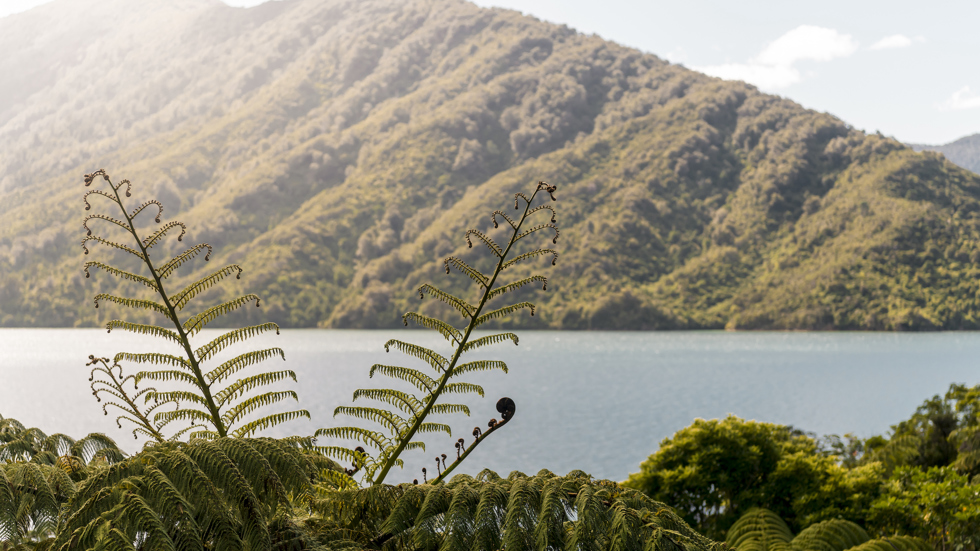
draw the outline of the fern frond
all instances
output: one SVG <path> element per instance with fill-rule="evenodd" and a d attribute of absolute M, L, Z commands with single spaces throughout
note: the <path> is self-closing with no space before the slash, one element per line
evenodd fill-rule
<path fill-rule="evenodd" d="M 552 239 L 553 244 L 557 244 L 557 240 L 559 236 L 559 231 L 557 227 L 553 224 L 540 224 L 529 229 L 523 232 L 513 239 L 515 243 L 520 240 L 532 234 L 547 228 L 553 229 L 555 233 L 553 240 Z"/>
<path fill-rule="evenodd" d="M 418 290 L 420 299 L 424 298 L 424 293 L 427 293 L 441 301 L 449 305 L 458 311 L 466 318 L 471 317 L 475 307 L 458 298 L 435 287 L 429 284 L 423 284 Z"/>
<path fill-rule="evenodd" d="M 173 303 L 176 310 L 182 310 L 190 300 L 200 293 L 206 290 L 226 277 L 237 270 L 236 279 L 240 279 L 242 268 L 238 265 L 233 264 L 224 267 L 212 273 L 189 285 L 173 296 Z"/>
<path fill-rule="evenodd" d="M 444 371 L 449 362 L 445 357 L 427 348 L 421 346 L 395 339 L 391 339 L 385 343 L 385 349 L 388 353 L 392 346 L 401 352 L 424 361 L 438 371 Z"/>
<path fill-rule="evenodd" d="M 218 317 L 233 311 L 254 300 L 258 307 L 261 299 L 255 294 L 249 294 L 212 307 L 184 322 L 183 326 L 189 337 L 192 336 L 200 331 L 209 323 Z"/>
<path fill-rule="evenodd" d="M 171 370 L 161 370 L 157 371 L 146 371 L 138 372 L 135 376 L 137 383 L 144 380 L 161 381 L 180 381 L 192 385 L 196 385 L 197 379 L 191 374 L 183 371 Z"/>
<path fill-rule="evenodd" d="M 373 378 L 373 376 L 376 372 L 386 376 L 408 382 L 420 390 L 426 392 L 431 392 L 437 387 L 438 383 L 418 370 L 397 366 L 393 366 L 378 364 L 373 364 L 369 372 L 369 377 Z"/>
<path fill-rule="evenodd" d="M 534 258 L 538 256 L 550 254 L 553 255 L 552 265 L 556 264 L 558 257 L 557 251 L 550 249 L 538 249 L 524 253 L 515 257 L 511 260 L 503 264 L 501 270 L 505 270 L 511 266 L 524 260 Z"/>
<path fill-rule="evenodd" d="M 197 424 L 197 423 L 210 424 L 212 420 L 211 416 L 207 413 L 202 411 L 190 409 L 180 409 L 172 411 L 161 412 L 154 415 L 154 422 L 160 424 L 167 424 L 174 421 L 188 421 Z"/>
<path fill-rule="evenodd" d="M 279 334 L 279 326 L 271 322 L 232 330 L 218 337 L 194 351 L 194 355 L 201 361 L 207 360 L 228 346 L 263 333 L 274 330 Z"/>
<path fill-rule="evenodd" d="M 795 536 L 791 543 L 793 550 L 843 551 L 867 542 L 870 538 L 865 530 L 856 523 L 841 519 L 833 519 L 812 524 Z"/>
<path fill-rule="evenodd" d="M 519 340 L 516 334 L 512 333 L 501 333 L 482 337 L 468 342 L 466 344 L 463 348 L 464 353 L 482 347 L 500 343 L 509 340 L 513 341 L 516 346 Z"/>
<path fill-rule="evenodd" d="M 466 232 L 465 237 L 469 247 L 472 248 L 472 243 L 470 235 L 476 235 L 487 247 L 487 248 L 499 258 L 503 256 L 503 250 L 494 241 L 479 230 L 471 229 Z"/>
<path fill-rule="evenodd" d="M 83 202 L 85 205 L 85 210 L 91 210 L 91 205 L 89 202 L 88 196 L 93 194 L 103 196 L 107 198 L 113 202 L 119 204 L 116 198 L 108 193 L 101 190 L 96 189 L 92 189 L 85 192 L 83 196 Z"/>
<path fill-rule="evenodd" d="M 515 282 L 495 288 L 488 294 L 488 300 L 492 300 L 495 297 L 510 291 L 518 289 L 528 284 L 538 281 L 543 281 L 542 290 L 547 290 L 547 284 L 548 278 L 540 275 L 534 275 Z"/>
<path fill-rule="evenodd" d="M 194 246 L 173 258 L 157 269 L 156 272 L 161 279 L 165 279 L 183 264 L 188 261 L 196 257 L 205 247 L 208 251 L 205 256 L 205 261 L 209 260 L 214 249 L 208 243 L 203 243 Z"/>
<path fill-rule="evenodd" d="M 530 209 L 527 214 L 528 217 L 534 214 L 539 211 L 544 210 L 550 210 L 552 214 L 550 222 L 553 224 L 556 224 L 556 212 L 554 208 L 549 205 L 541 205 Z"/>
<path fill-rule="evenodd" d="M 120 320 L 112 320 L 106 324 L 108 333 L 113 329 L 121 329 L 139 334 L 150 335 L 164 338 L 171 340 L 179 345 L 181 342 L 179 335 L 173 331 L 157 326 L 133 323 Z"/>
<path fill-rule="evenodd" d="M 147 403 L 151 400 L 167 402 L 187 402 L 207 406 L 206 400 L 194 392 L 177 390 L 179 391 L 166 391 L 162 392 L 156 391 L 151 391 L 147 393 L 146 397 Z"/>
<path fill-rule="evenodd" d="M 333 427 L 318 429 L 314 434 L 315 438 L 324 437 L 358 441 L 382 451 L 388 448 L 389 439 L 381 433 L 356 427 Z"/>
<path fill-rule="evenodd" d="M 298 396 L 295 391 L 290 390 L 286 391 L 274 391 L 261 394 L 248 398 L 232 408 L 221 417 L 227 427 L 233 426 L 240 419 L 249 413 L 261 407 L 273 404 L 286 399 L 291 398 L 298 401 Z"/>
<path fill-rule="evenodd" d="M 94 299 L 96 308 L 99 308 L 99 301 L 103 300 L 111 302 L 135 309 L 142 309 L 151 310 L 161 314 L 170 319 L 172 319 L 168 310 L 162 305 L 153 301 L 147 300 L 134 299 L 116 296 L 104 293 L 99 293 Z"/>
<path fill-rule="evenodd" d="M 223 363 L 211 371 L 205 374 L 206 379 L 211 384 L 220 382 L 235 373 L 244 368 L 277 356 L 281 358 L 285 362 L 285 355 L 283 349 L 276 347 L 247 352 L 239 355 Z"/>
<path fill-rule="evenodd" d="M 366 407 L 350 406 L 340 406 L 335 409 L 334 415 L 342 414 L 364 420 L 375 422 L 385 427 L 393 434 L 399 434 L 408 428 L 407 421 L 391 412 L 382 409 Z"/>
<path fill-rule="evenodd" d="M 83 221 L 83 227 L 86 231 L 88 236 L 92 236 L 92 230 L 88 226 L 88 221 L 95 219 L 100 219 L 111 223 L 118 226 L 124 230 L 129 231 L 129 227 L 123 222 L 103 214 L 96 213 L 96 214 L 87 215 Z"/>
<path fill-rule="evenodd" d="M 462 413 L 470 417 L 470 410 L 467 405 L 444 403 L 438 403 L 433 405 L 430 411 L 430 415 Z"/>
<path fill-rule="evenodd" d="M 535 305 L 527 301 L 499 308 L 482 315 L 475 322 L 474 326 L 477 327 L 492 319 L 505 316 L 522 309 L 526 308 L 530 310 L 531 317 L 534 315 Z"/>
<path fill-rule="evenodd" d="M 237 438 L 242 438 L 249 437 L 256 432 L 296 419 L 301 418 L 311 419 L 310 413 L 306 410 L 296 410 L 272 414 L 252 421 L 235 430 L 232 435 Z"/>
<path fill-rule="evenodd" d="M 91 261 L 84 264 L 84 271 L 86 278 L 90 278 L 90 268 L 95 267 L 100 269 L 112 275 L 125 279 L 139 283 L 155 291 L 157 290 L 156 284 L 152 279 L 125 271 L 100 262 Z"/>
<path fill-rule="evenodd" d="M 145 256 L 140 252 L 127 246 L 103 238 L 99 236 L 87 236 L 81 240 L 81 245 L 86 255 L 90 252 L 87 246 L 87 242 L 92 241 L 114 248 L 124 251 L 133 255 L 140 259 L 145 261 Z"/>
<path fill-rule="evenodd" d="M 456 382 L 452 383 L 449 383 L 444 386 L 443 392 L 448 394 L 459 393 L 457 394 L 471 393 L 479 394 L 482 398 L 484 395 L 484 390 L 482 386 L 470 383 L 460 382 Z"/>
<path fill-rule="evenodd" d="M 160 365 L 169 365 L 185 369 L 191 369 L 191 365 L 184 358 L 168 354 L 158 353 L 134 353 L 122 352 L 115 355 L 113 361 L 117 363 L 122 360 L 137 363 L 146 363 Z"/>
<path fill-rule="evenodd" d="M 502 361 L 488 360 L 481 360 L 479 361 L 469 362 L 457 366 L 453 371 L 454 376 L 470 372 L 485 371 L 496 369 L 500 369 L 505 373 L 509 372 L 506 363 Z"/>
<path fill-rule="evenodd" d="M 186 225 L 177 221 L 170 221 L 160 228 L 150 236 L 143 240 L 143 244 L 146 249 L 150 249 L 172 229 L 179 226 L 181 228 L 181 232 L 178 236 L 176 240 L 181 241 L 186 232 Z"/>
<path fill-rule="evenodd" d="M 438 331 L 447 341 L 458 343 L 462 338 L 462 334 L 454 327 L 440 320 L 414 312 L 409 312 L 403 315 L 403 321 L 405 326 L 409 326 L 409 320 L 421 326 Z"/>
<path fill-rule="evenodd" d="M 389 389 L 357 389 L 353 394 L 353 400 L 355 401 L 361 398 L 365 398 L 390 404 L 411 415 L 416 415 L 423 409 L 423 405 L 413 396 L 405 392 Z M 338 412 L 335 410 L 335 417 Z"/>
<path fill-rule="evenodd" d="M 488 277 L 470 266 L 465 262 L 457 257 L 452 256 L 445 259 L 444 262 L 445 270 L 448 275 L 450 272 L 450 266 L 454 267 L 485 288 L 488 284 Z"/>
<path fill-rule="evenodd" d="M 518 227 L 517 223 L 513 220 L 504 212 L 499 210 L 495 210 L 491 215 L 492 223 L 493 221 L 494 228 L 498 228 L 499 226 L 496 218 L 498 215 L 508 222 L 512 228 L 516 229 Z"/>
<path fill-rule="evenodd" d="M 143 203 L 137 207 L 130 213 L 129 218 L 132 219 L 134 218 L 147 208 L 152 205 L 156 205 L 158 208 L 158 212 L 154 219 L 156 223 L 160 223 L 163 210 L 163 206 L 159 201 L 151 199 Z"/>
<path fill-rule="evenodd" d="M 451 436 L 451 428 L 446 424 L 427 422 L 425 422 L 420 424 L 417 430 L 420 433 L 434 433 L 441 432 Z"/>
<path fill-rule="evenodd" d="M 230 401 L 242 396 L 249 391 L 257 387 L 272 384 L 290 378 L 295 382 L 297 381 L 296 373 L 291 370 L 280 371 L 263 373 L 240 379 L 214 395 L 214 400 L 220 408 Z"/>

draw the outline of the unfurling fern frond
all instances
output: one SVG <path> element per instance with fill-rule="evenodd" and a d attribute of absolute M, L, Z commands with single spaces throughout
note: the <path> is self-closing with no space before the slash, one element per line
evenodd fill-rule
<path fill-rule="evenodd" d="M 111 406 L 121 411 L 116 424 L 126 421 L 134 424 L 133 434 L 146 436 L 160 442 L 187 434 L 212 439 L 234 434 L 244 436 L 294 418 L 310 416 L 306 410 L 275 413 L 249 421 L 248 416 L 260 408 L 298 397 L 293 391 L 261 392 L 265 387 L 296 376 L 292 371 L 278 371 L 252 375 L 229 383 L 229 377 L 245 368 L 275 356 L 284 357 L 282 349 L 274 348 L 244 353 L 213 368 L 207 368 L 206 363 L 224 349 L 261 333 L 280 329 L 272 322 L 229 331 L 194 349 L 189 340 L 216 319 L 254 301 L 257 306 L 261 303 L 257 295 L 245 295 L 183 318 L 178 315 L 193 299 L 231 274 L 241 277 L 242 269 L 236 265 L 226 266 L 188 285 L 173 295 L 164 284 L 166 279 L 203 253 L 207 262 L 214 249 L 208 244 L 194 245 L 158 266 L 149 251 L 179 227 L 178 241 L 182 241 L 187 229 L 182 222 L 170 221 L 145 238 L 141 237 L 133 219 L 144 212 L 154 213 L 156 223 L 160 223 L 164 206 L 157 200 L 149 200 L 129 210 L 120 191 L 125 185 L 125 198 L 131 195 L 132 184 L 126 180 L 115 186 L 103 169 L 85 176 L 86 187 L 98 179 L 108 183 L 108 189 L 93 189 L 85 194 L 86 209 L 90 209 L 89 196 L 107 199 L 119 209 L 121 220 L 99 213 L 88 216 L 83 223 L 87 234 L 82 242 L 83 248 L 91 241 L 128 252 L 140 259 L 146 275 L 120 269 L 101 262 L 86 262 L 85 273 L 88 278 L 90 268 L 98 268 L 115 276 L 142 284 L 154 292 L 155 298 L 140 298 L 101 294 L 95 297 L 96 308 L 101 301 L 157 313 L 170 323 L 169 327 L 114 319 L 106 324 L 107 330 L 120 329 L 156 337 L 178 344 L 183 355 L 154 353 L 118 353 L 112 361 L 90 355 L 93 376 L 92 391 L 101 402 L 105 398 L 104 411 Z M 142 380 L 176 383 L 184 388 L 161 392 L 153 388 L 137 388 Z M 165 367 L 124 376 L 121 361 Z M 109 237 L 94 235 L 92 225 L 100 221 L 122 236 Z M 173 434 L 165 435 L 164 427 L 176 422 Z"/>
<path fill-rule="evenodd" d="M 549 254 L 557 260 L 557 252 L 551 249 L 517 250 L 517 242 L 543 229 L 553 229 L 555 233 L 552 243 L 557 242 L 558 231 L 553 206 L 532 206 L 539 194 L 547 193 L 553 201 L 555 187 L 540 181 L 532 195 L 516 194 L 516 209 L 524 201 L 521 217 L 513 218 L 497 210 L 491 216 L 495 228 L 499 228 L 498 217 L 507 222 L 509 229 L 505 231 L 506 245 L 502 246 L 490 236 L 477 229 L 466 230 L 464 237 L 471 249 L 474 237 L 484 243 L 494 259 L 495 267 L 489 274 L 481 272 L 459 257 L 451 256 L 443 260 L 447 275 L 455 268 L 479 286 L 477 301 L 471 303 L 428 284 L 418 287 L 420 299 L 427 294 L 450 306 L 465 318 L 466 327 L 457 327 L 447 321 L 416 312 L 407 312 L 402 321 L 437 331 L 453 346 L 451 354 L 443 355 L 425 347 L 396 339 L 384 343 L 386 351 L 393 349 L 424 362 L 433 368 L 437 375 L 431 377 L 411 368 L 379 364 L 371 367 L 370 375 L 380 374 L 411 383 L 419 391 L 419 395 L 388 389 L 360 389 L 354 393 L 354 400 L 365 398 L 386 404 L 399 412 L 370 407 L 340 407 L 334 412 L 379 424 L 388 435 L 353 427 L 322 429 L 315 436 L 354 439 L 378 449 L 377 455 L 368 455 L 363 462 L 363 481 L 380 486 L 394 466 L 401 464 L 401 453 L 412 448 L 425 448 L 413 440 L 419 432 L 452 432 L 447 424 L 430 421 L 429 416 L 456 413 L 470 414 L 466 405 L 440 403 L 442 395 L 474 393 L 484 396 L 483 387 L 454 379 L 470 372 L 493 369 L 508 370 L 504 362 L 481 360 L 462 363 L 461 357 L 469 351 L 510 340 L 516 345 L 519 338 L 511 332 L 473 338 L 473 331 L 485 323 L 512 315 L 526 308 L 534 316 L 535 305 L 525 301 L 485 310 L 492 299 L 539 280 L 546 289 L 547 277 L 535 275 L 510 282 L 498 281 L 503 271 L 516 263 Z M 497 405 L 504 421 L 491 420 L 485 433 L 479 428 L 474 430 L 474 441 L 466 447 L 462 438 L 456 441 L 457 458 L 453 463 L 446 465 L 447 454 L 437 457 L 437 481 L 441 481 L 481 442 L 512 418 L 516 407 L 510 398 L 502 398 Z M 546 209 L 552 214 L 551 222 L 526 228 L 530 215 Z"/>

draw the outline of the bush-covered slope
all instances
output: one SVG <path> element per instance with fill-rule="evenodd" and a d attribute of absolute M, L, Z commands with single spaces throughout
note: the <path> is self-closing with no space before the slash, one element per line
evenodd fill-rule
<path fill-rule="evenodd" d="M 964 137 L 943 145 L 933 145 L 909 144 L 915 151 L 934 151 L 942 153 L 952 162 L 975 173 L 980 174 L 980 133 Z"/>
<path fill-rule="evenodd" d="M 39 72 L 0 106 L 0 325 L 91 325 L 114 312 L 89 308 L 88 300 L 109 278 L 84 279 L 80 270 L 80 174 L 105 166 L 116 179 L 132 178 L 197 231 L 193 238 L 217 247 L 212 263 L 243 262 L 248 287 L 265 298 L 263 316 L 289 326 L 382 327 L 400 324 L 400 314 L 418 303 L 412 291 L 423 281 L 452 286 L 436 259 L 451 253 L 470 259 L 459 238 L 466 227 L 490 228 L 490 220 L 468 218 L 538 179 L 556 183 L 562 200 L 560 252 L 543 317 L 506 319 L 505 324 L 570 328 L 974 328 L 980 326 L 977 274 L 980 178 L 930 153 L 922 153 L 738 82 L 720 81 L 621 46 L 509 11 L 484 9 L 456 0 L 416 1 L 287 0 L 244 11 L 210 0 L 120 2 L 60 0 L 0 21 L 0 48 L 6 73 Z"/>

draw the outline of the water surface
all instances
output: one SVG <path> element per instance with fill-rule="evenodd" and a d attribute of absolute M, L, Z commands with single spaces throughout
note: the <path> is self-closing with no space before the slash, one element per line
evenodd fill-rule
<path fill-rule="evenodd" d="M 853 432 L 863 437 L 887 431 L 889 426 L 909 416 L 925 398 L 945 391 L 950 382 L 979 383 L 980 333 L 582 332 L 520 331 L 520 345 L 502 344 L 471 353 L 473 359 L 505 359 L 511 373 L 493 372 L 466 379 L 484 385 L 486 398 L 474 395 L 459 397 L 473 409 L 471 419 L 461 415 L 444 418 L 454 428 L 454 436 L 427 437 L 427 451 L 406 456 L 406 470 L 393 473 L 396 481 L 420 478 L 422 465 L 433 471 L 436 454 L 455 455 L 453 443 L 460 435 L 470 441 L 472 428 L 498 415 L 493 406 L 501 395 L 515 399 L 518 409 L 513 421 L 485 441 L 460 469 L 472 473 L 486 466 L 503 474 L 515 470 L 533 473 L 545 468 L 561 474 L 579 468 L 598 477 L 622 480 L 658 447 L 659 442 L 698 418 L 719 418 L 731 413 L 744 418 L 788 424 L 821 434 Z M 105 417 L 88 388 L 87 355 L 112 356 L 117 352 L 161 350 L 152 338 L 86 329 L 4 329 L 0 331 L 0 415 L 13 417 L 49 433 L 62 432 L 77 437 L 93 431 L 107 432 L 131 452 L 141 445 L 128 431 L 117 429 L 113 416 Z M 446 346 L 434 332 L 413 331 L 289 330 L 250 341 L 249 347 L 279 346 L 285 350 L 287 361 L 273 360 L 260 365 L 266 370 L 290 368 L 298 374 L 299 407 L 309 410 L 313 418 L 278 427 L 269 435 L 308 434 L 320 427 L 357 423 L 332 414 L 335 406 L 350 404 L 353 390 L 363 387 L 398 386 L 381 377 L 367 378 L 368 369 L 374 362 L 424 368 L 422 363 L 395 352 L 386 355 L 382 344 L 391 337 L 431 346 Z M 201 342 L 218 334 L 212 331 L 200 336 Z"/>

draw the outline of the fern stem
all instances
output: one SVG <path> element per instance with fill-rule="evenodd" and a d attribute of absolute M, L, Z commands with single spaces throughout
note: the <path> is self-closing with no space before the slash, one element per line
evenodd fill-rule
<path fill-rule="evenodd" d="M 415 420 L 411 428 L 400 440 L 399 444 L 393 453 L 387 459 L 378 477 L 374 480 L 373 485 L 382 484 L 389 471 L 396 463 L 400 455 L 416 433 L 448 383 L 473 330 L 477 325 L 477 321 L 483 308 L 489 299 L 494 283 L 502 270 L 508 254 L 515 243 L 521 227 L 526 219 L 531 206 L 536 196 L 540 192 L 540 188 L 535 190 L 531 197 L 526 203 L 525 208 L 520 220 L 514 229 L 506 248 L 500 256 L 492 277 L 486 285 L 480 303 L 472 313 L 470 320 L 462 339 L 458 344 L 455 352 L 449 365 L 444 372 L 436 389 L 432 392 L 426 405 L 420 413 L 415 416 Z"/>
<path fill-rule="evenodd" d="M 477 437 L 471 445 L 452 463 L 444 470 L 441 473 L 431 484 L 437 484 L 444 480 L 459 464 L 463 462 L 470 453 L 491 434 L 498 429 L 508 423 L 510 419 L 506 419 L 496 424 L 486 432 Z"/>
<path fill-rule="evenodd" d="M 187 333 L 179 322 L 176 310 L 164 289 L 163 282 L 153 265 L 148 251 L 136 231 L 132 218 L 124 206 L 118 190 L 106 176 L 106 178 L 114 192 L 116 203 L 119 205 L 128 226 L 128 230 L 134 238 L 142 254 L 142 258 L 154 279 L 158 293 L 163 300 L 171 321 L 175 326 L 181 345 L 185 351 L 194 376 L 203 395 L 215 429 L 220 437 L 227 437 L 227 430 L 221 419 L 219 408 L 215 403 L 210 390 L 210 386 L 207 382 L 192 349 Z"/>

